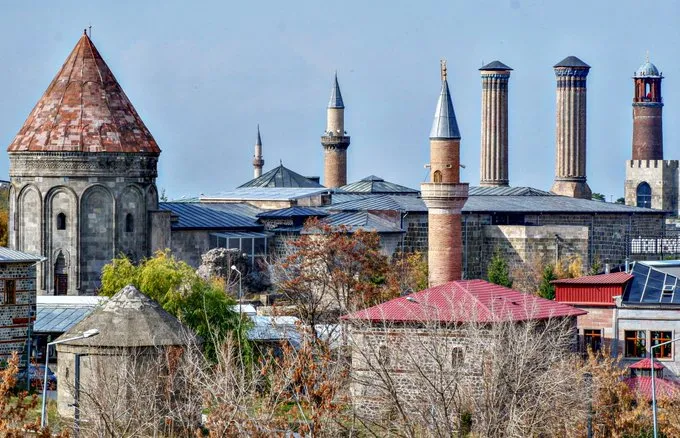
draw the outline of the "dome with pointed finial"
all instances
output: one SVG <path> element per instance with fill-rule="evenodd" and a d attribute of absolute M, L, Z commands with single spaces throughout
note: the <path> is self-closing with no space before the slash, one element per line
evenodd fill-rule
<path fill-rule="evenodd" d="M 647 59 L 638 69 L 636 72 L 635 77 L 659 77 L 660 75 L 659 71 L 656 66 Z"/>

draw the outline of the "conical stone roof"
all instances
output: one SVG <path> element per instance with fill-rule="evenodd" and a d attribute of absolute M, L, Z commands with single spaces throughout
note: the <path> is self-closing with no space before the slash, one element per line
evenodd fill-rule
<path fill-rule="evenodd" d="M 32 111 L 21 129 L 8 148 L 8 152 L 86 152 L 143 153 L 160 154 L 160 149 L 100 54 L 88 36 L 84 33 L 58 73 Z"/>
<path fill-rule="evenodd" d="M 131 284 L 122 289 L 104 304 L 61 336 L 59 340 L 77 336 L 88 330 L 98 329 L 100 333 L 96 336 L 80 340 L 64 342 L 64 345 L 99 347 L 125 348 L 180 345 L 186 345 L 188 340 L 195 336 L 192 332 L 154 301 L 139 291 Z"/>

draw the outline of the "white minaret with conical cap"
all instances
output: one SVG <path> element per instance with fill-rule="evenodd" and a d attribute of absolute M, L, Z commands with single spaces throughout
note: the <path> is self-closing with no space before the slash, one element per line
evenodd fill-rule
<path fill-rule="evenodd" d="M 461 211 L 468 197 L 468 183 L 460 183 L 460 135 L 450 95 L 447 78 L 446 63 L 442 60 L 441 69 L 442 84 L 430 137 L 430 181 L 421 185 L 421 196 L 428 209 L 428 267 L 430 288 L 450 281 L 462 279 L 462 244 Z"/>
<path fill-rule="evenodd" d="M 350 144 L 350 137 L 346 135 L 344 124 L 344 105 L 336 73 L 327 110 L 327 124 L 325 133 L 321 138 L 321 142 L 324 149 L 324 185 L 329 188 L 334 188 L 346 185 L 347 181 L 347 149 Z"/>
<path fill-rule="evenodd" d="M 253 162 L 254 174 L 254 178 L 259 178 L 262 174 L 262 170 L 264 165 L 264 161 L 262 153 L 262 144 L 259 125 L 258 123 L 257 128 L 257 138 L 255 146 L 254 157 Z"/>

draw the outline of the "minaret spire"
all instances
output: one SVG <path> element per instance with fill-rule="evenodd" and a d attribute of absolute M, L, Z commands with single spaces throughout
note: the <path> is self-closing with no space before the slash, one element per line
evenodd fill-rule
<path fill-rule="evenodd" d="M 342 186 L 347 183 L 347 149 L 350 144 L 350 137 L 346 135 L 344 124 L 344 110 L 345 108 L 336 72 L 334 78 L 329 101 L 327 108 L 327 124 L 325 132 L 321 138 L 321 142 L 324 149 L 324 185 L 329 188 L 334 188 Z"/>
<path fill-rule="evenodd" d="M 257 137 L 255 146 L 255 150 L 253 162 L 254 174 L 254 178 L 257 178 L 261 176 L 264 163 L 262 152 L 262 144 L 260 131 L 259 124 L 257 126 Z"/>

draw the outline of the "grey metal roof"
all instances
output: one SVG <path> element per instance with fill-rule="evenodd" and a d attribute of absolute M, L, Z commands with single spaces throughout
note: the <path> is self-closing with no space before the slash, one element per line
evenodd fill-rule
<path fill-rule="evenodd" d="M 14 250 L 4 247 L 0 247 L 0 263 L 24 263 L 37 262 L 45 259 L 43 257 L 18 251 Z"/>
<path fill-rule="evenodd" d="M 553 193 L 529 187 L 491 187 L 473 186 L 469 188 L 469 196 L 556 196 Z"/>
<path fill-rule="evenodd" d="M 627 206 L 619 204 L 560 196 L 541 196 L 530 195 L 526 196 L 470 196 L 462 209 L 464 213 L 493 213 L 500 212 L 533 213 L 568 213 L 601 214 L 613 213 L 624 214 L 649 214 L 664 215 L 663 211 Z"/>
<path fill-rule="evenodd" d="M 303 176 L 281 165 L 263 174 L 259 177 L 249 181 L 237 188 L 258 187 L 285 188 L 300 188 L 323 187 L 322 185 Z"/>
<path fill-rule="evenodd" d="M 258 123 L 257 128 L 257 136 L 256 145 L 260 145 L 261 146 L 262 144 L 259 125 Z"/>
<path fill-rule="evenodd" d="M 332 88 L 330 97 L 328 105 L 328 108 L 337 108 L 341 109 L 344 108 L 344 104 L 341 93 L 337 77 L 337 73 L 335 73 L 334 79 L 334 83 Z"/>
<path fill-rule="evenodd" d="M 483 71 L 509 71 L 513 70 L 512 68 L 497 60 L 495 60 L 483 66 L 478 70 Z"/>
<path fill-rule="evenodd" d="M 345 193 L 352 193 L 395 194 L 399 193 L 406 194 L 416 194 L 420 192 L 418 190 L 407 187 L 386 181 L 380 177 L 373 175 L 371 175 L 358 181 L 346 185 L 339 188 L 339 190 Z"/>
<path fill-rule="evenodd" d="M 178 216 L 178 220 L 172 223 L 172 229 L 245 229 L 260 229 L 263 227 L 258 224 L 254 218 L 219 210 L 212 208 L 210 204 L 194 203 L 176 203 L 168 202 L 159 204 L 159 209 L 169 211 Z"/>
<path fill-rule="evenodd" d="M 459 139 L 461 138 L 449 90 L 448 82 L 446 79 L 442 82 L 442 86 L 435 112 L 434 119 L 430 135 L 430 139 Z"/>
<path fill-rule="evenodd" d="M 343 212 L 331 214 L 322 221 L 334 227 L 347 227 L 352 232 L 361 229 L 367 231 L 375 231 L 379 233 L 399 233 L 403 232 L 399 224 L 393 222 L 374 214 L 364 211 L 357 212 Z"/>
<path fill-rule="evenodd" d="M 63 344 L 93 347 L 141 347 L 152 346 L 185 345 L 188 339 L 194 335 L 172 315 L 163 309 L 159 304 L 140 292 L 133 286 L 129 285 L 123 288 L 104 304 L 96 309 L 89 315 L 75 325 L 58 339 L 65 339 L 79 335 L 89 329 L 98 329 L 100 333 L 96 336 L 83 339 L 64 342 Z"/>
<path fill-rule="evenodd" d="M 64 333 L 91 313 L 102 303 L 108 299 L 105 297 L 77 296 L 38 296 L 36 306 L 36 319 L 34 323 L 33 331 L 40 333 Z"/>
<path fill-rule="evenodd" d="M 257 215 L 257 217 L 262 218 L 278 218 L 301 217 L 322 216 L 326 216 L 329 214 L 324 211 L 319 209 L 304 207 L 295 206 L 289 208 L 274 210 L 265 211 Z"/>
<path fill-rule="evenodd" d="M 271 234 L 259 232 L 257 232 L 231 231 L 233 232 L 216 233 L 212 233 L 209 235 L 224 238 L 268 238 L 272 236 Z"/>
<path fill-rule="evenodd" d="M 223 212 L 230 213 L 251 218 L 256 219 L 258 214 L 263 211 L 263 209 L 256 207 L 251 204 L 243 202 L 234 203 L 216 202 L 208 202 L 204 201 L 199 204 L 204 207 Z M 196 203 L 200 203 L 197 199 Z"/>
<path fill-rule="evenodd" d="M 201 203 L 232 201 L 288 201 L 331 192 L 324 187 L 294 188 L 287 187 L 279 188 L 257 187 L 246 187 L 244 188 L 238 188 L 232 191 L 222 192 L 210 195 L 201 195 Z"/>
<path fill-rule="evenodd" d="M 661 76 L 656 66 L 647 60 L 646 62 L 639 67 L 635 74 L 635 77 L 659 77 Z"/>
<path fill-rule="evenodd" d="M 427 212 L 427 208 L 421 198 L 415 196 L 395 195 L 371 195 L 360 199 L 356 199 L 341 203 L 333 204 L 325 208 L 329 211 L 391 211 L 414 212 Z"/>
<path fill-rule="evenodd" d="M 366 198 L 371 195 L 366 193 L 360 194 L 352 193 L 348 194 L 343 192 L 341 192 L 336 189 L 333 192 L 331 200 L 331 204 L 337 204 L 349 201 L 352 201 Z"/>
<path fill-rule="evenodd" d="M 553 66 L 554 68 L 565 67 L 587 68 L 589 70 L 590 66 L 575 56 L 569 56 L 564 59 Z"/>

